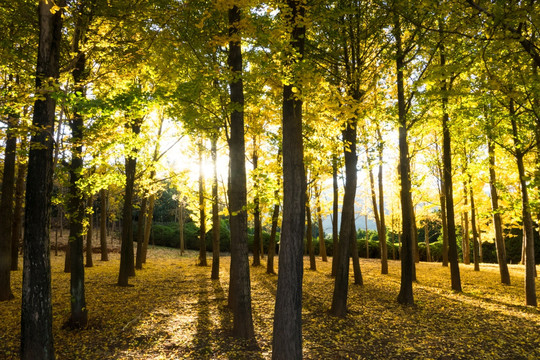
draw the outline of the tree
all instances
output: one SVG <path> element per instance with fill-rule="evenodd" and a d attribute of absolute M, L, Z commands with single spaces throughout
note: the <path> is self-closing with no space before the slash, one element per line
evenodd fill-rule
<path fill-rule="evenodd" d="M 242 65 L 241 36 L 239 32 L 239 24 L 241 20 L 241 11 L 238 6 L 234 5 L 228 10 L 229 36 L 228 64 L 232 74 L 229 84 L 231 108 L 230 121 L 229 155 L 230 159 L 230 186 L 229 190 L 231 241 L 231 264 L 230 271 L 229 304 L 233 311 L 233 335 L 240 338 L 253 339 L 254 333 L 251 306 L 251 300 L 249 270 L 247 235 L 246 192 L 245 146 L 244 135 L 244 99 L 242 75 Z"/>
<path fill-rule="evenodd" d="M 305 36 L 306 32 L 304 2 L 296 0 L 288 0 L 281 9 L 286 26 L 291 32 L 286 35 L 288 39 L 287 57 L 286 61 L 290 79 L 283 84 L 282 127 L 283 138 L 282 142 L 283 156 L 283 217 L 279 257 L 279 267 L 273 329 L 272 358 L 276 360 L 281 359 L 302 359 L 302 326 L 301 322 L 302 298 L 303 260 L 302 242 L 304 232 L 305 208 L 305 173 L 303 161 L 302 114 L 301 86 L 299 80 L 299 66 L 304 55 Z"/>
<path fill-rule="evenodd" d="M 31 137 L 27 181 L 25 216 L 25 225 L 21 321 L 21 359 L 40 359 L 45 360 L 54 359 L 54 352 L 52 328 L 51 281 L 49 251 L 49 234 L 48 230 L 52 184 L 53 148 L 53 140 L 51 136 L 54 130 L 56 102 L 51 90 L 57 88 L 56 80 L 59 75 L 59 56 L 62 28 L 62 9 L 48 1 L 40 0 L 38 10 L 40 29 L 36 75 L 36 92 L 42 95 L 36 98 L 34 106 L 33 127 L 35 131 Z M 61 1 L 58 5 L 65 5 Z"/>
<path fill-rule="evenodd" d="M 212 194 L 212 254 L 212 266 L 211 279 L 219 279 L 220 236 L 220 221 L 218 203 L 218 186 L 217 163 L 217 136 L 213 136 L 211 141 L 211 152 L 213 167 Z M 180 230 L 181 234 L 183 231 L 182 226 Z"/>

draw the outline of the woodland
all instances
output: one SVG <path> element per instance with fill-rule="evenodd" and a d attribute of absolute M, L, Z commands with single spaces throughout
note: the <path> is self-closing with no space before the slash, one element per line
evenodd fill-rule
<path fill-rule="evenodd" d="M 258 2 L 247 0 L 0 0 L 0 114 L 1 118 L 0 259 L 0 357 L 27 359 L 166 359 L 187 358 L 305 359 L 335 358 L 532 359 L 540 357 L 539 279 L 536 259 L 540 259 L 540 6 L 536 1 L 436 0 L 407 1 L 293 0 Z"/>

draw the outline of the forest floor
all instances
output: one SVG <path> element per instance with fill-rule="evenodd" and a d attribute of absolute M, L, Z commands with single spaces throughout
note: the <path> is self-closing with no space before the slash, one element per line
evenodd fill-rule
<path fill-rule="evenodd" d="M 309 271 L 309 259 L 305 258 L 303 309 L 303 353 L 305 359 L 540 359 L 540 309 L 524 306 L 523 265 L 510 265 L 512 286 L 500 285 L 497 265 L 481 264 L 481 272 L 474 272 L 471 265 L 460 265 L 463 293 L 455 293 L 450 290 L 449 270 L 438 263 L 417 263 L 418 283 L 414 284 L 415 307 L 403 307 L 396 303 L 400 280 L 400 262 L 389 261 L 389 275 L 380 275 L 380 261 L 375 259 L 361 259 L 364 286 L 349 285 L 349 315 L 345 318 L 337 318 L 329 315 L 334 280 L 329 276 L 331 264 L 317 261 L 317 271 Z M 176 249 L 150 248 L 146 267 L 130 280 L 132 287 L 116 287 L 119 265 L 119 254 L 112 254 L 109 262 L 99 261 L 99 254 L 94 254 L 94 266 L 86 269 L 86 297 L 90 323 L 86 329 L 74 331 L 62 328 L 70 313 L 69 275 L 63 272 L 64 255 L 51 255 L 55 352 L 58 359 L 269 359 L 271 355 L 272 328 L 277 276 L 265 274 L 265 267 L 251 267 L 252 303 L 256 343 L 248 344 L 231 339 L 232 317 L 226 305 L 227 301 L 230 256 L 221 257 L 220 280 L 210 280 L 210 267 L 197 266 L 197 253 L 189 252 L 181 257 Z M 0 359 L 17 359 L 20 343 L 20 307 L 22 271 L 12 272 L 12 286 L 16 299 L 0 303 Z M 536 280 L 537 294 L 540 298 L 540 281 Z"/>

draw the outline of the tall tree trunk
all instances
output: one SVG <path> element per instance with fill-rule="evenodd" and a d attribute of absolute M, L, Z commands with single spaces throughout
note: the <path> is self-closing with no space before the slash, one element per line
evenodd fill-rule
<path fill-rule="evenodd" d="M 310 270 L 316 271 L 316 267 L 315 254 L 313 245 L 312 222 L 312 217 L 309 199 L 309 196 L 306 195 L 306 246 L 309 254 L 310 262 Z"/>
<path fill-rule="evenodd" d="M 317 201 L 316 199 L 317 205 L 317 216 L 318 228 L 319 252 L 323 262 L 327 262 L 327 256 L 325 240 L 323 225 L 322 216 L 321 202 L 320 200 L 321 190 L 320 187 L 317 193 Z"/>
<path fill-rule="evenodd" d="M 426 254 L 426 260 L 427 262 L 431 262 L 432 261 L 431 254 L 429 236 L 429 223 L 427 219 L 426 218 L 425 230 L 424 228 L 425 236 Z"/>
<path fill-rule="evenodd" d="M 139 213 L 137 224 L 137 234 L 136 238 L 137 242 L 135 268 L 139 270 L 143 269 L 143 248 L 145 229 L 147 213 L 147 205 L 148 199 L 145 193 L 142 198 Z"/>
<path fill-rule="evenodd" d="M 234 75 L 229 83 L 230 99 L 233 110 L 230 115 L 230 133 L 229 146 L 230 168 L 230 185 L 229 194 L 231 213 L 230 219 L 231 239 L 231 258 L 229 296 L 229 304 L 233 310 L 233 335 L 238 338 L 251 339 L 255 336 L 252 317 L 251 302 L 247 233 L 247 216 L 246 209 L 247 201 L 245 155 L 244 124 L 244 99 L 242 73 L 242 55 L 239 30 L 238 25 L 241 20 L 241 10 L 235 5 L 228 10 L 229 39 L 228 65 Z"/>
<path fill-rule="evenodd" d="M 353 268 L 354 280 L 354 284 L 357 285 L 363 286 L 363 279 L 360 265 L 359 260 L 358 247 L 356 235 L 356 231 L 355 222 L 353 221 L 352 225 L 351 236 L 351 240 L 350 242 L 352 258 Z"/>
<path fill-rule="evenodd" d="M 442 117 L 443 143 L 443 171 L 444 175 L 443 180 L 444 196 L 446 207 L 446 212 L 448 235 L 448 260 L 450 264 L 451 280 L 451 289 L 458 292 L 462 292 L 458 259 L 454 209 L 452 171 L 451 135 L 450 137 L 448 106 L 447 81 L 443 80 L 441 83 L 442 103 L 443 116 Z M 445 66 L 445 52 L 441 42 L 440 49 L 440 58 L 441 66 Z"/>
<path fill-rule="evenodd" d="M 142 251 L 143 258 L 142 261 L 144 265 L 146 263 L 147 253 L 147 251 L 151 232 L 153 220 L 153 214 L 155 202 L 155 194 L 151 194 L 148 200 L 149 206 L 148 204 L 148 209 L 146 219 L 146 221 L 144 239 Z"/>
<path fill-rule="evenodd" d="M 364 215 L 365 221 L 365 235 L 366 253 L 366 258 L 369 258 L 369 242 L 368 225 L 368 218 L 367 211 L 365 217 Z"/>
<path fill-rule="evenodd" d="M 412 285 L 414 273 L 413 223 L 410 173 L 410 163 L 407 136 L 407 128 L 406 109 L 403 68 L 404 68 L 404 55 L 402 46 L 400 18 L 398 14 L 394 14 L 394 36 L 396 40 L 396 62 L 397 82 L 398 104 L 399 130 L 399 168 L 401 188 L 402 232 L 401 271 L 401 280 L 400 291 L 397 300 L 400 304 L 409 305 L 413 305 L 414 301 Z"/>
<path fill-rule="evenodd" d="M 199 216 L 200 220 L 199 237 L 199 253 L 198 266 L 207 266 L 206 249 L 206 213 L 205 184 L 205 180 L 203 168 L 203 145 L 202 140 L 199 144 L 199 182 L 198 180 L 199 188 Z"/>
<path fill-rule="evenodd" d="M 272 359 L 276 360 L 287 359 L 302 359 L 302 294 L 303 260 L 302 253 L 305 213 L 305 175 L 303 159 L 302 114 L 301 86 L 295 76 L 294 80 L 283 86 L 282 126 L 283 132 L 283 214 L 282 229 L 279 256 L 279 267 L 273 330 L 273 347 Z M 287 0 L 286 11 L 282 12 L 285 22 L 291 30 L 290 44 L 295 55 L 291 62 L 299 62 L 303 56 L 306 29 L 304 20 L 305 10 L 304 3 L 297 0 Z M 298 91 L 293 93 L 293 87 Z"/>
<path fill-rule="evenodd" d="M 347 310 L 348 279 L 349 273 L 349 260 L 351 247 L 350 243 L 353 237 L 351 233 L 354 227 L 354 205 L 357 183 L 357 157 L 356 153 L 357 131 L 357 118 L 355 117 L 346 121 L 346 126 L 343 132 L 343 142 L 345 161 L 346 182 L 341 215 L 341 223 L 339 237 L 340 241 L 338 257 L 338 262 L 331 309 L 330 311 L 333 315 L 342 317 L 346 316 Z"/>
<path fill-rule="evenodd" d="M 441 188 L 440 195 L 441 217 L 443 237 L 442 262 L 442 266 L 447 267 L 448 265 L 448 231 L 446 211 L 446 205 L 445 196 Z M 441 186 L 444 187 L 444 185 Z"/>
<path fill-rule="evenodd" d="M 332 267 L 332 271 L 331 275 L 335 278 L 337 271 L 337 257 L 339 244 L 338 229 L 338 217 L 339 211 L 338 207 L 339 203 L 338 180 L 338 162 L 337 155 L 333 153 L 332 162 L 333 190 L 333 201 L 332 224 L 332 240 L 333 246 Z"/>
<path fill-rule="evenodd" d="M 381 224 L 379 216 L 379 211 L 377 203 L 377 198 L 375 190 L 375 186 L 372 161 L 370 156 L 368 146 L 366 141 L 365 148 L 367 160 L 367 164 L 369 176 L 370 186 L 370 190 L 372 206 L 374 217 L 376 223 L 377 231 L 379 239 L 379 247 L 381 250 Z M 381 256 L 383 255 L 381 251 Z M 382 261 L 382 256 L 381 260 Z"/>
<path fill-rule="evenodd" d="M 279 199 L 281 184 L 281 176 L 278 176 L 276 189 L 274 192 L 274 199 L 275 203 L 272 215 L 271 231 L 270 236 L 268 249 L 267 272 L 269 274 L 275 274 L 274 267 L 274 260 L 276 244 L 277 233 L 277 229 L 279 217 L 280 207 L 279 203 Z M 282 152 L 281 147 L 278 151 L 277 160 L 277 164 L 281 163 L 281 156 Z"/>
<path fill-rule="evenodd" d="M 386 232 L 385 215 L 384 202 L 383 179 L 383 148 L 384 144 L 379 126 L 377 126 L 378 150 L 379 171 L 378 176 L 379 204 L 379 212 L 380 224 L 379 235 L 381 258 L 381 274 L 388 274 L 388 254 L 386 238 Z"/>
<path fill-rule="evenodd" d="M 54 133 L 55 109 L 55 99 L 49 92 L 45 92 L 44 97 L 38 97 L 34 104 L 33 127 L 38 130 L 32 135 L 28 167 L 25 216 L 22 298 L 21 317 L 21 360 L 45 360 L 54 359 L 54 352 L 52 326 L 51 275 L 49 245 L 49 227 L 52 185 L 53 149 L 53 140 L 50 134 Z M 51 10 L 54 4 L 50 1 L 40 0 L 38 10 L 40 32 L 36 73 L 36 91 L 41 94 L 44 89 L 52 88 L 59 75 L 59 51 L 61 39 L 62 13 L 61 8 L 53 14 Z M 63 7 L 62 1 L 56 4 Z M 53 83 L 47 83 L 52 79 Z"/>
<path fill-rule="evenodd" d="M 4 164 L 1 188 L 0 219 L 0 301 L 8 300 L 14 297 L 11 290 L 11 284 L 12 240 L 13 214 L 14 213 L 13 200 L 15 179 L 16 149 L 17 138 L 14 132 L 16 125 L 17 127 L 18 120 L 16 116 L 10 114 L 8 117 L 8 123 L 6 143 L 5 147 Z"/>
<path fill-rule="evenodd" d="M 11 270 L 14 271 L 18 270 L 19 254 L 19 245 L 21 238 L 23 221 L 23 205 L 25 193 L 25 180 L 27 169 L 27 162 L 20 161 L 18 169 L 15 187 L 15 201 L 13 217 L 11 257 Z M 27 140 L 25 135 L 23 135 L 20 147 L 22 149 L 27 149 Z"/>
<path fill-rule="evenodd" d="M 254 226 L 253 249 L 253 266 L 261 266 L 260 260 L 262 249 L 260 246 L 261 240 L 261 223 L 259 197 L 258 179 L 257 176 L 254 180 L 254 189 L 255 193 L 254 198 Z M 258 156 L 256 148 L 257 146 L 256 139 L 254 139 L 254 146 L 255 148 L 252 155 L 253 167 L 254 172 L 257 173 L 258 163 Z"/>
<path fill-rule="evenodd" d="M 503 237 L 502 222 L 499 210 L 498 200 L 499 200 L 497 189 L 496 187 L 497 183 L 495 169 L 495 151 L 492 139 L 491 127 L 488 131 L 488 146 L 489 162 L 490 184 L 491 203 L 493 215 L 493 222 L 495 237 L 495 242 L 500 273 L 501 279 L 501 283 L 510 285 L 510 277 L 507 264 L 505 242 Z"/>
<path fill-rule="evenodd" d="M 211 147 L 211 154 L 213 165 L 212 199 L 212 264 L 211 279 L 219 279 L 220 248 L 220 221 L 218 203 L 218 186 L 217 163 L 217 134 L 212 138 Z"/>
<path fill-rule="evenodd" d="M 471 210 L 471 223 L 473 235 L 473 251 L 474 271 L 480 271 L 479 262 L 480 264 L 479 255 L 479 243 L 477 227 L 476 220 L 476 212 L 473 193 L 471 176 L 469 173 L 468 180 L 469 194 L 470 198 Z"/>
<path fill-rule="evenodd" d="M 184 221 L 185 223 L 184 216 L 184 201 L 180 200 L 178 211 L 179 227 L 179 241 L 180 255 L 183 255 L 185 251 L 184 229 Z"/>
<path fill-rule="evenodd" d="M 469 225 L 468 208 L 467 210 L 468 204 L 468 194 L 467 187 L 465 181 L 463 183 L 463 193 L 465 210 L 463 213 L 463 219 L 464 225 L 463 230 L 462 243 L 463 263 L 469 266 L 470 262 L 470 250 L 469 243 L 470 245 L 469 234 Z"/>
<path fill-rule="evenodd" d="M 93 211 L 93 195 L 90 195 L 88 199 L 88 207 L 90 211 L 88 215 L 88 228 L 86 236 L 86 262 L 85 267 L 93 267 L 93 252 L 92 245 L 94 216 Z"/>
<path fill-rule="evenodd" d="M 126 156 L 125 163 L 126 182 L 123 208 L 122 215 L 123 222 L 122 226 L 121 243 L 120 266 L 118 281 L 118 286 L 129 286 L 128 281 L 129 276 L 133 276 L 135 272 L 133 240 L 133 225 L 132 221 L 133 201 L 134 186 L 136 170 L 136 155 L 138 150 L 134 148 L 129 155 Z M 132 121 L 131 126 L 132 131 L 135 136 L 139 134 L 142 120 L 143 119 L 139 118 Z"/>
<path fill-rule="evenodd" d="M 107 189 L 101 189 L 100 192 L 100 237 L 101 257 L 101 261 L 108 261 L 107 235 L 106 231 L 107 219 Z"/>
<path fill-rule="evenodd" d="M 522 203 L 523 240 L 525 244 L 525 287 L 526 305 L 536 307 L 537 303 L 535 277 L 534 239 L 532 217 L 531 217 L 526 177 L 524 163 L 523 159 L 524 155 L 518 135 L 518 129 L 514 107 L 513 100 L 510 101 L 510 115 L 514 144 L 514 151 L 517 164 L 521 187 Z"/>

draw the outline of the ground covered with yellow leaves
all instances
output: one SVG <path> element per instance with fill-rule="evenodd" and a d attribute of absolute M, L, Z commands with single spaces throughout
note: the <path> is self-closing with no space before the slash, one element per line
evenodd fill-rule
<path fill-rule="evenodd" d="M 329 316 L 328 310 L 331 303 L 333 280 L 329 275 L 331 263 L 317 262 L 318 271 L 304 270 L 303 324 L 304 359 L 540 359 L 540 309 L 524 306 L 523 266 L 510 265 L 512 286 L 500 285 L 497 265 L 482 264 L 480 272 L 474 272 L 472 266 L 461 265 L 463 293 L 456 294 L 450 291 L 449 269 L 438 263 L 417 263 L 418 282 L 414 287 L 416 307 L 402 307 L 395 301 L 399 288 L 400 262 L 389 261 L 389 275 L 380 275 L 380 262 L 374 259 L 361 259 L 365 286 L 350 285 L 349 314 L 345 319 Z M 119 264 L 118 254 L 112 254 L 112 261 L 100 262 L 97 254 L 92 268 L 86 268 L 86 292 L 89 315 L 89 327 L 75 331 L 61 328 L 69 316 L 69 274 L 63 273 L 63 256 L 52 256 L 52 277 L 55 351 L 58 359 L 266 359 L 271 358 L 272 326 L 277 275 L 266 275 L 264 267 L 251 268 L 253 313 L 257 343 L 247 344 L 231 339 L 232 317 L 227 307 L 229 256 L 221 257 L 221 280 L 210 280 L 210 267 L 196 267 L 196 254 L 192 252 L 182 256 L 174 249 L 152 248 L 145 268 L 129 281 L 135 286 L 124 288 L 116 286 Z M 15 299 L 0 304 L 0 359 L 18 359 L 20 325 L 21 270 L 11 274 Z"/>

